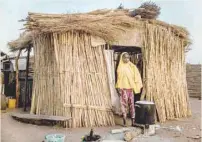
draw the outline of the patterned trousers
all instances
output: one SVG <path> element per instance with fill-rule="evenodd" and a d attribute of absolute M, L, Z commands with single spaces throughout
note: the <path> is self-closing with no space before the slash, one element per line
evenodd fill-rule
<path fill-rule="evenodd" d="M 125 119 L 127 116 L 127 106 L 129 105 L 130 112 L 131 118 L 135 118 L 135 114 L 134 101 L 134 97 L 133 90 L 131 89 L 121 89 L 121 94 L 120 98 L 121 106 L 122 113 Z"/>

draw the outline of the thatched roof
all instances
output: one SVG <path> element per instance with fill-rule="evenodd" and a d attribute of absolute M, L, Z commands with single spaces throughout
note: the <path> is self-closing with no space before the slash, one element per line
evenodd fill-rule
<path fill-rule="evenodd" d="M 11 51 L 15 51 L 21 49 L 28 48 L 26 47 L 32 46 L 32 32 L 26 32 L 26 31 L 22 33 L 19 38 L 15 40 L 8 43 L 9 47 Z"/>
<path fill-rule="evenodd" d="M 119 9 L 113 10 L 105 9 L 103 10 L 98 10 L 87 13 L 67 14 L 52 14 L 32 13 L 28 13 L 28 17 L 26 18 L 26 22 L 24 25 L 26 30 L 39 33 L 63 32 L 72 31 L 77 32 L 75 31 L 85 32 L 103 39 L 109 43 L 120 39 L 120 35 L 125 34 L 130 31 L 134 29 L 144 29 L 145 24 L 149 23 L 155 26 L 157 26 L 163 29 L 170 30 L 172 31 L 174 35 L 188 42 L 189 40 L 189 35 L 188 31 L 184 28 L 179 26 L 168 24 L 164 22 L 159 20 L 131 17 L 129 9 Z M 28 33 L 28 36 L 23 36 L 17 40 L 9 43 L 10 47 L 17 49 L 26 47 L 29 42 L 30 44 L 31 37 Z"/>
<path fill-rule="evenodd" d="M 25 25 L 28 30 L 34 30 L 39 31 L 43 33 L 50 32 L 58 32 L 73 31 L 71 30 L 78 31 L 83 31 L 100 37 L 106 40 L 115 40 L 117 35 L 121 33 L 122 32 L 127 32 L 127 30 L 131 30 L 133 28 L 139 28 L 143 27 L 145 23 L 149 23 L 154 25 L 156 26 L 160 26 L 164 28 L 172 30 L 174 34 L 180 37 L 181 38 L 188 39 L 188 33 L 186 29 L 185 28 L 174 25 L 168 24 L 164 22 L 158 20 L 148 19 L 137 19 L 133 17 L 130 16 L 130 12 L 127 8 L 123 10 L 99 10 L 87 13 L 79 14 L 81 13 L 75 14 L 49 14 L 33 13 L 29 13 L 28 17 L 27 18 L 27 22 Z"/>

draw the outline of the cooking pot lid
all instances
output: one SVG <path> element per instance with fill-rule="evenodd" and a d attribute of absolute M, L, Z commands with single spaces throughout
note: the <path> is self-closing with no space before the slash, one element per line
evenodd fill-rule
<path fill-rule="evenodd" d="M 135 103 L 140 104 L 155 104 L 153 102 L 149 101 L 138 101 Z"/>

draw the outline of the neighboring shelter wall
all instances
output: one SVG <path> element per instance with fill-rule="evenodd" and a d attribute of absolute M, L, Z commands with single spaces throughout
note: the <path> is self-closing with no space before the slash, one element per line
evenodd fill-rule
<path fill-rule="evenodd" d="M 2 68 L 1 69 L 4 81 L 4 88 L 2 92 L 7 96 L 5 97 L 14 97 L 15 99 L 16 93 L 16 75 L 15 58 L 17 57 L 13 56 L 15 57 L 8 57 L 3 60 L 2 60 L 1 64 Z M 20 92 L 19 107 L 22 107 L 24 103 L 25 90 L 25 86 L 26 68 L 26 57 L 20 57 L 18 61 L 19 71 L 20 88 Z M 27 106 L 29 106 L 31 105 L 32 87 L 33 80 L 32 79 L 33 75 L 34 59 L 33 57 L 30 57 L 29 67 L 28 80 L 28 91 L 27 96 L 28 94 Z"/>
<path fill-rule="evenodd" d="M 188 88 L 189 96 L 192 97 L 200 97 L 201 95 L 201 64 L 187 64 L 186 69 L 186 75 Z"/>

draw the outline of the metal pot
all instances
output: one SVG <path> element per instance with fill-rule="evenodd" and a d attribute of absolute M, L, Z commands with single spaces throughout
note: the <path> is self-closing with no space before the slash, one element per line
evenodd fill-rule
<path fill-rule="evenodd" d="M 137 101 L 135 104 L 135 123 L 139 124 L 150 125 L 155 124 L 155 118 L 156 112 L 156 108 L 154 103 L 149 101 Z"/>

